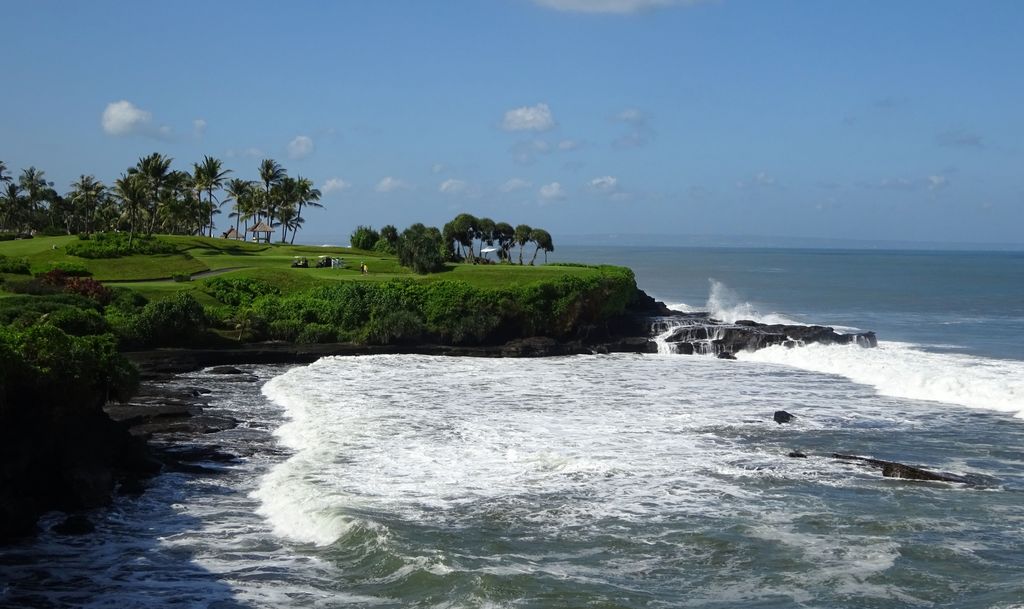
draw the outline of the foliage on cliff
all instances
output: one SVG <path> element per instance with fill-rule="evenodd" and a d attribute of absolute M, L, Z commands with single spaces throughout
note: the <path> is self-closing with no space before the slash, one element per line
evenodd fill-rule
<path fill-rule="evenodd" d="M 209 293 L 228 306 L 246 300 L 238 294 L 254 295 L 251 302 L 225 311 L 221 323 L 226 328 L 238 328 L 239 338 L 315 342 L 349 341 L 382 344 L 397 344 L 428 341 L 450 344 L 484 344 L 531 336 L 569 337 L 582 326 L 599 324 L 624 311 L 635 291 L 633 272 L 621 267 L 602 266 L 590 268 L 587 274 L 566 275 L 535 283 L 494 288 L 479 287 L 460 280 L 417 281 L 406 279 L 395 279 L 383 282 L 341 282 L 283 295 L 266 292 L 267 288 L 254 281 L 249 287 L 241 280 L 211 279 L 207 281 Z"/>

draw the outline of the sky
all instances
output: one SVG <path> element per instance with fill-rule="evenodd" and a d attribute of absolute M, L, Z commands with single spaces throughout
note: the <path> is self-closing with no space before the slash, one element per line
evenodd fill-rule
<path fill-rule="evenodd" d="M 222 159 L 234 177 L 256 179 L 259 159 L 274 158 L 292 174 L 308 177 L 323 191 L 324 210 L 311 210 L 301 240 L 343 241 L 356 225 L 439 225 L 462 212 L 546 228 L 555 236 L 640 234 L 907 241 L 933 243 L 1024 244 L 1024 3 L 951 1 L 849 2 L 734 0 L 416 0 L 251 2 L 73 2 L 0 0 L 0 53 L 5 59 L 0 86 L 0 157 L 14 172 L 35 165 L 63 192 L 82 173 L 110 182 L 140 157 L 159 150 L 183 170 L 207 154 Z"/>

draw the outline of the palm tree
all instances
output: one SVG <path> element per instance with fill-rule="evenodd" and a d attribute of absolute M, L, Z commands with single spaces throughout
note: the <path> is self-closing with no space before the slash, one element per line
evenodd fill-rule
<path fill-rule="evenodd" d="M 533 265 L 538 252 L 542 249 L 545 251 L 545 261 L 548 252 L 550 252 L 554 250 L 552 239 L 550 234 L 545 229 L 533 229 L 530 233 L 530 240 L 536 243 L 536 248 L 530 263 L 531 267 Z"/>
<path fill-rule="evenodd" d="M 128 216 L 129 226 L 129 248 L 131 247 L 139 211 L 145 208 L 149 196 L 147 180 L 142 174 L 132 172 L 123 175 L 114 184 L 114 194 L 121 203 L 123 213 Z"/>
<path fill-rule="evenodd" d="M 298 229 L 305 222 L 302 218 L 302 210 L 304 206 L 322 208 L 323 206 L 319 201 L 321 197 L 321 191 L 313 187 L 313 182 L 306 178 L 299 176 L 296 181 L 295 198 L 298 208 L 297 216 L 293 223 L 291 244 L 294 244 L 294 239 Z"/>
<path fill-rule="evenodd" d="M 92 231 L 92 226 L 97 210 L 107 195 L 107 187 L 93 176 L 81 175 L 79 179 L 71 185 L 72 190 L 68 194 L 68 198 L 74 207 L 76 214 L 80 216 L 84 223 L 84 231 L 88 236 Z"/>
<path fill-rule="evenodd" d="M 8 169 L 4 161 L 0 161 L 0 184 L 6 184 L 12 182 L 12 177 L 7 173 Z"/>
<path fill-rule="evenodd" d="M 152 234 L 156 226 L 162 191 L 171 177 L 170 166 L 173 160 L 155 152 L 150 155 L 140 158 L 135 167 L 129 169 L 129 173 L 138 174 L 145 179 L 148 192 L 148 211 L 150 216 L 148 233 Z"/>
<path fill-rule="evenodd" d="M 228 181 L 226 187 L 227 201 L 234 201 L 234 210 L 231 215 L 235 218 L 235 231 L 238 233 L 240 219 L 249 202 L 247 199 L 251 196 L 254 183 L 248 180 L 244 180 L 239 178 L 235 178 Z"/>
<path fill-rule="evenodd" d="M 53 201 L 56 197 L 56 192 L 52 189 L 53 183 L 45 180 L 45 172 L 32 166 L 24 170 L 19 178 L 19 184 L 25 193 L 24 203 L 27 208 L 27 215 L 30 223 L 35 223 L 41 209 L 41 204 L 45 201 Z"/>
<path fill-rule="evenodd" d="M 213 192 L 224 187 L 227 175 L 233 171 L 231 169 L 223 170 L 221 160 L 206 155 L 201 163 L 194 164 L 194 178 L 198 189 L 205 190 L 207 194 L 207 202 L 211 210 L 209 218 L 209 236 L 212 237 L 214 225 L 212 207 L 215 199 Z M 219 201 L 217 207 L 221 206 Z"/>
<path fill-rule="evenodd" d="M 525 244 L 531 241 L 531 234 L 533 230 L 529 225 L 521 224 L 515 227 L 514 232 L 514 243 L 520 246 L 518 261 L 521 266 L 523 263 L 523 252 Z"/>
<path fill-rule="evenodd" d="M 286 201 L 281 204 L 278 211 L 279 213 L 279 223 L 282 229 L 282 243 L 287 243 L 287 232 L 290 227 L 295 226 L 295 221 L 297 217 L 297 207 L 290 201 Z"/>
<path fill-rule="evenodd" d="M 5 229 L 10 228 L 12 223 L 17 222 L 23 205 L 22 189 L 18 183 L 9 180 L 3 194 L 0 198 L 0 228 Z M 13 226 L 16 230 L 19 227 Z"/>
<path fill-rule="evenodd" d="M 275 211 L 275 203 L 271 196 L 271 187 L 280 183 L 287 175 L 285 169 L 275 161 L 271 159 L 263 159 L 260 164 L 259 170 L 260 178 L 264 185 L 265 189 L 265 198 L 264 205 L 268 215 L 269 223 L 273 226 Z"/>

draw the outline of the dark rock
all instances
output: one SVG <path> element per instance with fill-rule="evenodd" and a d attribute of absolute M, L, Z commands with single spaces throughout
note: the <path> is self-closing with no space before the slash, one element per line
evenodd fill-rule
<path fill-rule="evenodd" d="M 718 353 L 717 356 L 718 359 L 735 360 L 737 359 L 735 355 L 730 352 L 724 351 Z"/>
<path fill-rule="evenodd" d="M 749 320 L 741 320 L 731 324 L 726 324 L 713 319 L 705 314 L 689 314 L 685 317 L 671 320 L 673 324 L 685 323 L 673 331 L 665 340 L 670 343 L 691 344 L 687 351 L 704 354 L 735 353 L 741 351 L 752 351 L 776 345 L 792 347 L 815 343 L 824 344 L 856 344 L 866 347 L 877 347 L 877 340 L 874 333 L 839 334 L 832 327 L 772 324 L 764 324 Z"/>
<path fill-rule="evenodd" d="M 799 451 L 792 451 L 788 453 L 788 457 L 793 458 L 807 458 L 807 455 Z"/>
<path fill-rule="evenodd" d="M 233 366 L 224 365 L 222 366 L 215 366 L 206 371 L 210 374 L 225 375 L 240 375 L 245 373 L 243 371 Z"/>
<path fill-rule="evenodd" d="M 881 469 L 883 476 L 888 477 L 913 480 L 946 482 L 950 483 L 973 484 L 972 480 L 966 477 L 953 474 L 935 472 L 896 462 L 844 454 L 834 453 L 833 458 L 849 461 L 855 461 L 865 465 Z"/>
<path fill-rule="evenodd" d="M 783 410 L 779 410 L 774 412 L 773 419 L 776 423 L 780 424 L 784 424 L 789 423 L 794 419 L 794 415 Z"/>
<path fill-rule="evenodd" d="M 91 533 L 95 531 L 95 526 L 86 516 L 79 514 L 72 514 L 59 523 L 52 527 L 52 532 L 62 535 L 82 535 Z"/>

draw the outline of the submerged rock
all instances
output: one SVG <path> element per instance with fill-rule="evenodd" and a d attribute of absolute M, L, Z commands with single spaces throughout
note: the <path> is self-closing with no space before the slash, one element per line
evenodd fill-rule
<path fill-rule="evenodd" d="M 774 412 L 773 419 L 776 423 L 781 424 L 791 423 L 795 416 L 783 410 L 779 410 Z"/>
<path fill-rule="evenodd" d="M 854 461 L 873 467 L 881 469 L 882 475 L 886 477 L 926 481 L 934 481 L 965 484 L 973 484 L 972 480 L 966 477 L 947 473 L 940 473 L 896 462 L 837 453 L 833 453 L 832 457 L 839 460 Z"/>

